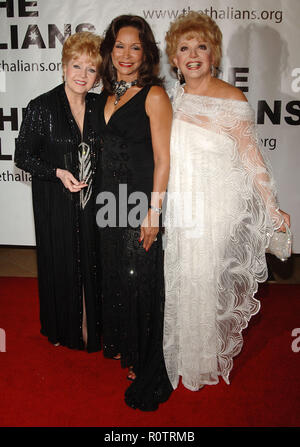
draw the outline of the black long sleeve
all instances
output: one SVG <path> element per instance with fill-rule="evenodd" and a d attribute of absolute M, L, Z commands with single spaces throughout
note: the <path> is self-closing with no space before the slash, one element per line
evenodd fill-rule
<path fill-rule="evenodd" d="M 27 107 L 24 119 L 22 123 L 16 143 L 16 147 L 14 160 L 17 167 L 25 171 L 30 173 L 41 180 L 50 180 L 57 181 L 56 172 L 56 167 L 51 166 L 51 164 L 43 159 L 43 153 L 45 134 L 44 128 L 45 112 L 42 107 L 41 101 L 38 99 L 30 101 Z"/>

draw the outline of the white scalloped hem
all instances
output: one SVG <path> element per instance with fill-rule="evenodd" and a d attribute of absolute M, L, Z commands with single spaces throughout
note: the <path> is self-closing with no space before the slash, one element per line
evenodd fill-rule
<path fill-rule="evenodd" d="M 267 278 L 267 274 L 265 279 L 261 281 L 256 280 L 255 278 L 256 284 L 255 290 L 252 296 L 252 300 L 256 302 L 257 308 L 255 312 L 251 313 L 249 319 L 245 319 L 245 325 L 242 325 L 239 332 L 237 336 L 241 337 L 241 342 L 239 346 L 235 355 L 227 358 L 227 361 L 230 365 L 226 373 L 222 372 L 209 373 L 216 376 L 212 381 L 203 380 L 199 386 L 194 386 L 187 382 L 185 378 L 179 373 L 176 380 L 171 380 L 169 376 L 169 378 L 172 386 L 174 390 L 178 387 L 180 379 L 184 387 L 189 390 L 194 392 L 202 389 L 202 385 L 216 385 L 220 383 L 219 377 L 222 378 L 227 385 L 230 385 L 229 377 L 231 372 L 233 368 L 233 359 L 239 355 L 242 350 L 244 344 L 243 339 L 242 333 L 248 326 L 250 321 L 253 316 L 257 315 L 261 308 L 261 304 L 259 300 L 253 297 L 257 292 L 259 283 L 263 283 Z M 198 387 L 201 386 L 201 388 Z"/>

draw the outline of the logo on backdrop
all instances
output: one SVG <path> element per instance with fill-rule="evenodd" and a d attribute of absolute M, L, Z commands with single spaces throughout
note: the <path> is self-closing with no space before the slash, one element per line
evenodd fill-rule
<path fill-rule="evenodd" d="M 290 125 L 300 125 L 300 101 L 294 100 L 290 101 L 285 104 L 280 100 L 274 100 L 272 105 L 263 100 L 259 100 L 257 106 L 257 124 L 264 124 L 266 115 L 268 117 L 272 124 L 277 125 L 281 124 L 282 120 L 282 115 L 284 114 L 283 120 Z M 248 92 L 249 91 L 247 83 L 248 83 L 249 67 L 233 67 L 229 69 L 228 82 L 233 85 L 239 88 L 244 92 Z M 291 73 L 291 77 L 294 78 L 291 83 L 291 90 L 294 92 L 300 92 L 300 68 L 294 68 Z"/>
<path fill-rule="evenodd" d="M 264 21 L 270 21 L 277 24 L 282 23 L 283 17 L 283 10 L 261 10 L 261 11 L 254 9 L 240 9 L 228 6 L 224 9 L 219 9 L 212 6 L 209 8 L 205 8 L 201 10 L 197 10 L 197 12 L 206 14 L 215 20 L 231 20 L 236 21 L 241 20 Z M 181 14 L 188 14 L 193 8 L 187 6 L 181 9 L 150 9 L 142 11 L 145 19 L 157 20 L 166 18 L 172 20 L 176 19 Z"/>
<path fill-rule="evenodd" d="M 17 24 L 10 24 L 6 42 L 0 42 L 0 49 L 4 50 L 25 49 L 31 48 L 35 46 L 42 49 L 47 48 L 56 48 L 57 39 L 62 45 L 67 37 L 72 34 L 71 24 L 64 24 L 64 28 L 62 32 L 56 24 L 48 24 L 48 31 L 47 36 L 42 35 L 38 25 L 35 23 L 33 24 L 29 24 L 24 34 L 20 33 L 19 28 Z M 12 18 L 39 17 L 38 5 L 38 1 L 18 0 L 7 0 L 0 2 L 0 12 L 6 10 L 6 18 Z M 95 31 L 95 25 L 88 23 L 81 23 L 76 26 L 73 32 L 88 31 Z"/>
<path fill-rule="evenodd" d="M 87 31 L 95 31 L 95 26 L 90 23 L 80 23 L 73 30 L 70 23 L 64 24 L 62 30 L 55 24 L 48 24 L 47 29 L 47 35 L 42 33 L 37 23 L 30 23 L 25 32 L 21 32 L 18 24 L 10 24 L 4 42 L 4 37 L 0 42 L 0 50 L 7 50 L 13 54 L 13 50 L 25 50 L 33 48 L 46 49 L 55 49 L 58 43 L 62 46 L 64 42 L 73 32 Z M 35 72 L 60 71 L 62 63 L 45 61 L 41 62 L 24 62 L 21 58 L 13 62 L 9 62 L 4 60 L 0 60 L 0 92 L 6 92 L 6 83 L 5 74 L 9 72 Z M 33 22 L 36 22 L 40 17 L 38 1 L 18 0 L 7 0 L 5 1 L 0 1 L 0 17 L 13 18 L 21 19 L 31 17 Z M 13 107 L 0 107 L 0 131 L 18 131 L 23 117 L 24 110 Z M 8 171 L 6 171 L 0 174 L 0 181 L 6 181 L 15 180 L 25 180 L 18 174 L 14 175 Z M 12 161 L 12 155 L 8 155 L 2 146 L 0 137 L 0 161 Z"/>

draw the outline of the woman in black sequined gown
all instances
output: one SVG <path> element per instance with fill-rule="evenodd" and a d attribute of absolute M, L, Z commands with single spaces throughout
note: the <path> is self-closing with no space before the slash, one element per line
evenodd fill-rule
<path fill-rule="evenodd" d="M 100 50 L 103 61 L 100 73 L 105 88 L 99 98 L 99 114 L 96 118 L 102 140 L 96 175 L 96 192 L 100 194 L 97 199 L 97 222 L 99 229 L 98 250 L 102 284 L 103 340 L 104 356 L 121 360 L 121 366 L 130 368 L 128 378 L 134 381 L 125 393 L 125 401 L 129 406 L 147 411 L 157 409 L 158 405 L 168 399 L 172 389 L 165 370 L 162 347 L 164 291 L 162 238 L 159 229 L 159 209 L 162 204 L 161 198 L 151 195 L 152 190 L 163 194 L 166 189 L 169 172 L 169 142 L 172 112 L 169 100 L 156 75 L 159 59 L 158 51 L 150 28 L 142 18 L 134 16 L 121 16 L 113 20 L 107 31 Z M 138 196 L 142 193 L 146 199 L 145 205 L 139 216 L 139 224 L 131 221 Z M 115 95 L 112 74 L 120 81 L 130 82 L 119 96 Z M 151 220 L 151 225 L 146 227 L 147 219 Z"/>
<path fill-rule="evenodd" d="M 64 44 L 62 61 L 65 83 L 31 101 L 28 105 L 16 144 L 15 161 L 17 166 L 32 174 L 32 191 L 36 236 L 41 333 L 47 337 L 51 343 L 81 350 L 86 346 L 89 352 L 99 351 L 100 347 L 100 301 L 96 277 L 93 190 L 93 177 L 96 163 L 95 156 L 99 148 L 99 138 L 90 125 L 90 117 L 94 112 L 96 99 L 99 95 L 87 93 L 97 81 L 101 58 L 99 54 L 100 37 L 88 32 L 71 35 Z M 83 156 L 85 171 L 80 172 L 79 153 Z"/>

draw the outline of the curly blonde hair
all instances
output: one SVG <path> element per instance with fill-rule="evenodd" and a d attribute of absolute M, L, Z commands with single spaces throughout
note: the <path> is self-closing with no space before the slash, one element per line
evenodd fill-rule
<path fill-rule="evenodd" d="M 207 15 L 202 13 L 192 11 L 187 14 L 181 14 L 175 21 L 171 23 L 170 27 L 166 34 L 165 41 L 166 39 L 166 50 L 169 61 L 172 67 L 176 67 L 173 60 L 176 55 L 177 48 L 179 40 L 184 35 L 187 39 L 191 39 L 194 37 L 199 37 L 208 43 L 209 43 L 212 49 L 213 58 L 215 67 L 218 68 L 222 57 L 222 34 L 216 22 Z"/>
<path fill-rule="evenodd" d="M 83 54 L 87 54 L 95 65 L 99 70 L 102 60 L 99 50 L 102 39 L 101 37 L 91 32 L 83 31 L 74 34 L 68 37 L 63 46 L 62 53 L 62 66 L 66 65 L 72 58 L 76 58 Z"/>

